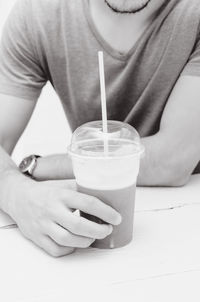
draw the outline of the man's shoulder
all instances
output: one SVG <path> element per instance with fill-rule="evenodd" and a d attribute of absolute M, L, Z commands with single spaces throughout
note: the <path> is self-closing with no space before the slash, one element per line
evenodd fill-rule
<path fill-rule="evenodd" d="M 82 0 L 18 0 L 23 2 L 25 6 L 28 6 L 27 10 L 29 11 L 34 22 L 36 29 L 38 26 L 36 25 L 40 24 L 40 26 L 45 27 L 45 29 L 49 28 L 49 30 L 54 29 L 52 28 L 56 29 L 56 25 L 60 23 L 63 18 L 67 20 L 71 19 L 73 17 L 75 9 L 80 6 L 80 4 Z"/>

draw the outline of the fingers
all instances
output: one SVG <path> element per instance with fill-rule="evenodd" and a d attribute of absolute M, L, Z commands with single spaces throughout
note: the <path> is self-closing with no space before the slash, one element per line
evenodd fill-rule
<path fill-rule="evenodd" d="M 115 210 L 98 199 L 98 198 L 84 194 L 77 192 L 65 190 L 63 190 L 62 197 L 63 200 L 68 207 L 78 209 L 88 214 L 90 214 L 99 218 L 108 223 L 115 225 L 117 225 L 121 223 L 121 215 Z"/>
<path fill-rule="evenodd" d="M 70 232 L 62 227 L 54 223 L 53 223 L 49 226 L 48 231 L 48 235 L 58 244 L 62 246 L 70 247 L 85 248 L 89 247 L 95 240 L 96 239 L 81 236 L 75 235 Z"/>
<path fill-rule="evenodd" d="M 57 244 L 57 243 L 47 236 L 41 236 L 40 241 L 39 239 L 39 244 L 36 243 L 37 245 L 45 251 L 51 256 L 56 257 L 60 257 L 68 255 L 74 252 L 76 248 L 63 246 Z"/>
<path fill-rule="evenodd" d="M 65 208 L 65 210 L 61 212 L 57 212 L 57 217 L 55 217 L 55 222 L 72 233 L 76 235 L 92 238 L 97 239 L 102 239 L 110 235 L 114 228 L 110 225 L 104 224 L 99 224 L 86 219 L 83 217 L 78 216 L 73 213 L 68 211 Z"/>

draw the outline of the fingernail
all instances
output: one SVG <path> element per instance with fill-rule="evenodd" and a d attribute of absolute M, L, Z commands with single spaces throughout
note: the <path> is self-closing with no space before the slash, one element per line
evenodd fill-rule
<path fill-rule="evenodd" d="M 119 213 L 116 220 L 116 225 L 119 225 L 122 221 L 122 217 Z"/>
<path fill-rule="evenodd" d="M 113 232 L 113 228 L 112 225 L 109 225 L 108 235 L 109 235 Z"/>

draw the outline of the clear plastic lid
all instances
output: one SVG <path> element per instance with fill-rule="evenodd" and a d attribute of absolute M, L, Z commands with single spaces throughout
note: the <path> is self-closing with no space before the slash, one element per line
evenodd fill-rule
<path fill-rule="evenodd" d="M 102 127 L 102 121 L 95 121 L 84 124 L 75 130 L 72 136 L 71 144 L 68 150 L 71 155 L 73 156 L 104 157 L 115 157 L 139 155 L 143 154 L 144 148 L 141 144 L 139 135 L 137 131 L 131 126 L 129 124 L 117 121 L 108 121 L 108 133 L 104 133 Z"/>

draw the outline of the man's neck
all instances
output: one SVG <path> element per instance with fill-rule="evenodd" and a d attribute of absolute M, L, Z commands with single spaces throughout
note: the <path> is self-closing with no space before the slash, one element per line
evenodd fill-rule
<path fill-rule="evenodd" d="M 129 14 L 120 14 L 116 13 L 110 9 L 104 0 L 89 0 L 90 9 L 93 20 L 98 30 L 104 39 L 114 48 L 123 53 L 128 51 L 134 44 L 142 34 L 144 31 L 151 23 L 155 17 L 157 11 L 162 4 L 166 0 L 155 0 L 149 3 L 149 5 L 141 11 L 137 13 Z"/>

